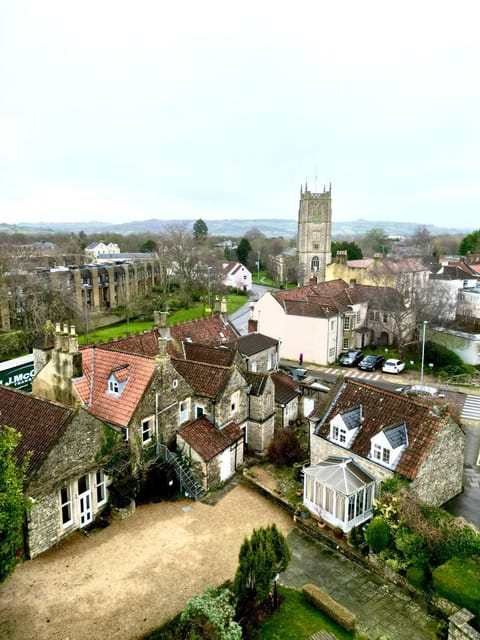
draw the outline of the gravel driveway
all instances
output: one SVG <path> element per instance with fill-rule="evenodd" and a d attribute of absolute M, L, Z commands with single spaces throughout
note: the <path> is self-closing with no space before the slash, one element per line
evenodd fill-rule
<path fill-rule="evenodd" d="M 275 522 L 285 536 L 292 530 L 293 522 L 280 508 L 270 503 L 253 490 L 240 484 L 224 495 L 215 506 L 183 500 L 141 506 L 128 520 L 112 522 L 110 526 L 89 535 L 75 533 L 58 546 L 31 561 L 24 562 L 0 588 L 0 637 L 4 640 L 94 640 L 142 638 L 144 634 L 171 619 L 193 595 L 201 593 L 208 584 L 217 585 L 233 577 L 236 570 L 240 545 L 253 529 Z"/>

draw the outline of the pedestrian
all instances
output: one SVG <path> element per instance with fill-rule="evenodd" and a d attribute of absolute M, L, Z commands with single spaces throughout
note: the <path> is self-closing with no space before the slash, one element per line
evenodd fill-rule
<path fill-rule="evenodd" d="M 299 358 L 299 366 L 301 367 L 303 364 L 303 353 L 300 353 Z"/>

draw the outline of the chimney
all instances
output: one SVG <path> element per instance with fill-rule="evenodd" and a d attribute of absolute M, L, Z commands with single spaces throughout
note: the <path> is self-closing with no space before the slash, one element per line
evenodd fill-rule
<path fill-rule="evenodd" d="M 220 313 L 221 307 L 220 299 L 217 295 L 214 302 L 214 313 Z"/>
<path fill-rule="evenodd" d="M 227 302 L 225 297 L 222 297 L 220 305 L 220 312 L 223 314 L 227 314 Z"/>
<path fill-rule="evenodd" d="M 61 350 L 65 352 L 69 352 L 69 327 L 67 323 L 63 323 L 63 330 L 61 336 Z"/>
<path fill-rule="evenodd" d="M 336 256 L 336 260 L 338 264 L 346 264 L 347 260 L 347 251 L 345 250 L 338 250 Z"/>
<path fill-rule="evenodd" d="M 75 326 L 71 324 L 70 328 L 69 345 L 69 353 L 73 354 L 78 352 L 78 336 L 76 335 Z"/>
<path fill-rule="evenodd" d="M 160 326 L 160 312 L 158 311 L 154 311 L 154 328 L 156 328 Z"/>
<path fill-rule="evenodd" d="M 167 338 L 163 337 L 159 337 L 158 344 L 158 357 L 163 359 L 167 357 L 167 347 L 166 349 L 167 343 Z"/>
<path fill-rule="evenodd" d="M 54 348 L 57 350 L 61 350 L 61 325 L 58 321 L 55 325 L 54 344 Z"/>

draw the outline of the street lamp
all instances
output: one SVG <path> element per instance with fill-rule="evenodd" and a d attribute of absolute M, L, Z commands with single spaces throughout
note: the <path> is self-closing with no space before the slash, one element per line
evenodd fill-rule
<path fill-rule="evenodd" d="M 424 366 L 425 344 L 425 338 L 427 321 L 424 321 L 423 324 L 422 346 L 421 368 L 421 379 L 420 384 L 423 389 L 424 377 Z"/>
<path fill-rule="evenodd" d="M 208 274 L 208 307 L 210 310 L 211 294 L 211 278 L 210 278 L 212 266 L 207 266 Z"/>

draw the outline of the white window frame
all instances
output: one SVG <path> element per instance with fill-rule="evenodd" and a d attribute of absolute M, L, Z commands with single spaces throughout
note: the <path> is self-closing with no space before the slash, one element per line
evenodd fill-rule
<path fill-rule="evenodd" d="M 347 433 L 346 429 L 336 425 L 332 425 L 331 432 L 331 438 L 332 440 L 341 444 L 346 444 L 347 437 Z"/>
<path fill-rule="evenodd" d="M 118 381 L 114 379 L 110 379 L 108 383 L 109 388 L 109 392 L 115 394 L 119 395 L 119 386 Z"/>
<path fill-rule="evenodd" d="M 153 436 L 153 432 L 154 420 L 153 416 L 149 416 L 151 417 L 141 420 L 141 437 L 143 446 L 149 444 L 152 440 Z"/>
<path fill-rule="evenodd" d="M 95 494 L 97 507 L 101 506 L 107 502 L 106 476 L 104 472 L 98 469 L 95 474 L 95 482 L 96 490 Z"/>
<path fill-rule="evenodd" d="M 70 485 L 64 485 L 60 490 L 59 494 L 60 498 L 61 517 L 62 521 L 62 526 L 64 529 L 67 528 L 73 524 L 73 510 L 72 491 Z M 68 511 L 69 519 L 64 521 L 64 508 L 66 507 Z M 64 490 L 66 493 L 66 499 L 63 498 L 62 493 Z"/>
<path fill-rule="evenodd" d="M 349 330 L 351 329 L 351 317 L 349 316 L 345 316 L 344 319 L 344 330 L 348 331 Z"/>

